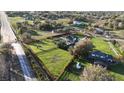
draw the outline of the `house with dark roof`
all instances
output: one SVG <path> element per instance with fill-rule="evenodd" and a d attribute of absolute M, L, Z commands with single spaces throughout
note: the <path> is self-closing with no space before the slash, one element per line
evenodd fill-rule
<path fill-rule="evenodd" d="M 105 31 L 101 28 L 95 28 L 95 34 L 98 34 L 103 35 Z"/>
<path fill-rule="evenodd" d="M 117 63 L 113 57 L 112 55 L 107 54 L 100 51 L 93 51 L 88 57 L 88 59 L 92 60 L 94 63 L 95 64 L 103 65 L 104 66 L 108 66 L 114 64 L 116 64 Z"/>
<path fill-rule="evenodd" d="M 80 40 L 79 39 L 77 36 L 73 35 L 69 35 L 61 39 L 64 39 L 67 46 L 69 46 L 73 45 Z"/>

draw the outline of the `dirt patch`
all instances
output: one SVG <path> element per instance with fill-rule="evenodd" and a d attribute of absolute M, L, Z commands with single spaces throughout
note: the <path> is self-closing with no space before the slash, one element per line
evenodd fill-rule
<path fill-rule="evenodd" d="M 9 66 L 6 62 L 6 58 L 4 54 L 0 54 L 0 80 L 2 81 L 6 81 L 10 80 L 9 73 Z"/>

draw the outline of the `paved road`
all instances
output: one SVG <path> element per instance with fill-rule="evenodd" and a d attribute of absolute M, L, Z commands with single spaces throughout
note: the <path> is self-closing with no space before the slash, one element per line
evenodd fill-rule
<path fill-rule="evenodd" d="M 20 43 L 16 42 L 16 36 L 15 35 L 13 31 L 7 18 L 8 18 L 6 14 L 4 12 L 0 12 L 1 22 L 1 30 L 2 42 L 5 43 L 12 43 L 11 44 L 13 47 L 17 55 L 22 69 L 24 77 L 26 81 L 32 80 L 36 80 L 33 76 L 31 69 L 28 64 L 27 61 L 26 56 L 22 47 Z M 16 43 L 13 43 L 11 42 L 15 42 Z"/>
<path fill-rule="evenodd" d="M 1 31 L 2 41 L 5 43 L 15 42 L 16 38 L 16 37 L 10 26 L 10 25 L 7 19 L 7 15 L 3 12 L 0 12 L 1 22 Z"/>

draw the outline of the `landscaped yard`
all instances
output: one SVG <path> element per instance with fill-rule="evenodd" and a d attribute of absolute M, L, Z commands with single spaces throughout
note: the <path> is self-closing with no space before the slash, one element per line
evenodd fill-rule
<path fill-rule="evenodd" d="M 94 45 L 94 49 L 98 50 L 107 54 L 109 54 L 115 56 L 115 54 L 110 47 L 109 44 L 100 37 L 96 37 L 92 39 L 93 45 Z"/>
<path fill-rule="evenodd" d="M 47 40 L 49 39 L 45 40 L 39 43 L 34 43 L 30 45 L 29 46 L 38 57 L 38 58 L 42 60 L 42 61 L 45 66 L 54 77 L 57 78 L 60 76 L 66 67 L 71 61 L 73 57 L 68 52 L 58 48 L 57 47 L 52 41 L 53 40 Z"/>
<path fill-rule="evenodd" d="M 95 37 L 97 38 L 93 38 L 92 40 L 95 47 L 95 49 L 99 50 L 105 53 L 115 56 L 114 52 L 110 49 L 110 47 L 106 41 L 105 41 L 100 37 Z M 124 64 L 123 63 L 119 63 L 116 65 L 114 65 L 110 67 L 111 69 L 110 68 L 110 73 L 114 76 L 116 80 L 124 80 Z"/>
<path fill-rule="evenodd" d="M 74 71 L 69 71 L 66 69 L 62 75 L 59 80 L 65 80 L 78 81 L 80 80 L 80 74 L 75 74 L 74 72 L 76 71 L 72 70 Z M 84 67 L 89 66 L 91 64 L 85 60 L 80 59 L 80 60 L 77 61 L 80 62 L 83 66 Z M 83 70 L 82 68 L 82 70 L 81 73 Z"/>

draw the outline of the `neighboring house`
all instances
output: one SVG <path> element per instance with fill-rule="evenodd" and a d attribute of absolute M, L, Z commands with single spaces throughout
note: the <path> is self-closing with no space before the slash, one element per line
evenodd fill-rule
<path fill-rule="evenodd" d="M 59 48 L 66 50 L 70 47 L 72 47 L 76 44 L 75 43 L 79 41 L 79 38 L 77 36 L 73 35 L 69 35 L 69 36 L 62 37 L 61 36 L 59 40 L 56 40 L 56 43 Z"/>
<path fill-rule="evenodd" d="M 95 34 L 98 34 L 103 35 L 105 31 L 103 29 L 99 28 L 95 28 Z"/>
<path fill-rule="evenodd" d="M 112 64 L 116 64 L 117 63 L 114 59 L 113 56 L 106 54 L 100 51 L 93 51 L 88 57 L 88 59 L 93 60 L 95 64 L 99 64 L 104 66 L 108 66 Z"/>
<path fill-rule="evenodd" d="M 87 26 L 89 24 L 87 22 L 79 21 L 75 21 L 77 20 L 73 21 L 73 26 L 82 28 L 83 27 Z"/>
<path fill-rule="evenodd" d="M 118 25 L 119 29 L 120 28 L 123 26 L 123 22 L 119 22 Z"/>
<path fill-rule="evenodd" d="M 80 40 L 79 39 L 79 38 L 73 35 L 70 35 L 66 37 L 66 44 L 69 45 L 73 45 Z"/>
<path fill-rule="evenodd" d="M 71 46 L 75 44 L 75 43 L 79 41 L 79 38 L 73 35 L 70 35 L 68 36 L 60 38 L 63 39 L 65 42 L 67 46 Z"/>
<path fill-rule="evenodd" d="M 104 37 L 108 38 L 112 38 L 113 37 L 110 33 L 109 31 L 105 31 L 104 33 Z"/>
<path fill-rule="evenodd" d="M 83 23 L 79 21 L 73 21 L 73 24 L 76 25 L 81 25 Z"/>

